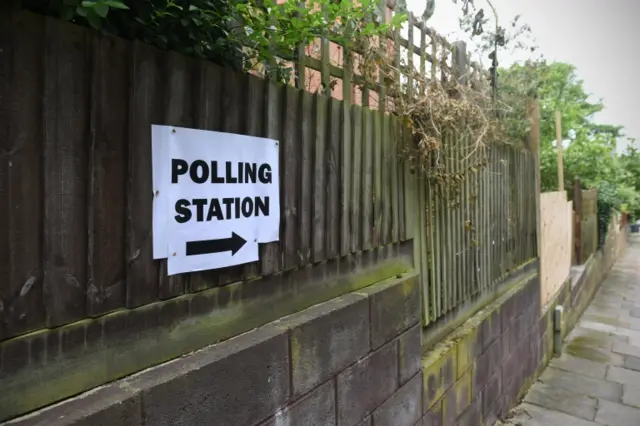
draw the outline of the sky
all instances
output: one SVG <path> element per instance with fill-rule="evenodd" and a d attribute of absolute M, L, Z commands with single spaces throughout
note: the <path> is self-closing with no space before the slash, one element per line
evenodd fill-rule
<path fill-rule="evenodd" d="M 599 123 L 625 126 L 626 135 L 640 140 L 640 78 L 637 71 L 640 67 L 639 41 L 640 35 L 640 0 L 492 0 L 502 24 L 509 24 L 517 14 L 521 15 L 520 22 L 529 24 L 540 52 L 549 61 L 565 62 L 575 66 L 577 76 L 583 80 L 586 91 L 592 95 L 594 100 L 602 99 L 606 109 L 593 117 Z M 469 40 L 459 29 L 458 19 L 461 13 L 461 0 L 454 4 L 452 0 L 436 0 L 435 13 L 427 24 L 450 41 Z M 426 0 L 407 0 L 407 7 L 418 16 L 422 16 Z M 511 52 L 502 52 L 499 57 L 501 64 L 506 66 L 515 61 L 525 59 L 522 55 L 515 55 Z M 476 6 L 485 8 L 485 13 L 489 11 L 486 0 L 475 0 Z M 618 140 L 619 153 L 627 145 L 625 140 Z M 488 64 L 486 57 L 482 63 Z"/>

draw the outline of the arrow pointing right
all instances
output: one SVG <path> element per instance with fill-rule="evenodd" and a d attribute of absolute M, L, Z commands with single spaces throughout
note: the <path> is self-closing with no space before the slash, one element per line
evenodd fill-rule
<path fill-rule="evenodd" d="M 230 251 L 233 257 L 246 243 L 246 240 L 234 232 L 232 232 L 231 238 L 194 241 L 190 241 L 186 242 L 186 255 L 188 256 L 220 253 Z"/>

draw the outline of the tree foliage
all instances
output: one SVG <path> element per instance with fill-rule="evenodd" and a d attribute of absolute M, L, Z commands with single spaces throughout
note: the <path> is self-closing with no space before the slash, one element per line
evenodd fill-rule
<path fill-rule="evenodd" d="M 604 109 L 602 101 L 593 101 L 584 88 L 583 81 L 576 77 L 576 67 L 565 63 L 549 63 L 541 61 L 534 64 L 524 65 L 515 65 L 501 72 L 508 87 L 515 92 L 534 92 L 538 94 L 540 107 L 540 128 L 541 142 L 540 153 L 542 191 L 553 191 L 558 189 L 558 159 L 556 143 L 555 113 L 558 109 L 562 114 L 563 145 L 568 144 L 563 153 L 565 188 L 571 188 L 577 177 L 584 188 L 599 188 L 599 202 L 605 215 L 611 210 L 627 211 L 636 214 L 640 213 L 640 200 L 637 193 L 640 188 L 640 153 L 633 147 L 620 156 L 616 152 L 617 141 L 623 137 L 623 130 L 620 126 L 598 123 L 594 120 L 594 114 Z"/>
<path fill-rule="evenodd" d="M 282 81 L 290 81 L 292 65 L 298 46 L 307 46 L 322 37 L 348 48 L 398 27 L 406 20 L 406 14 L 397 14 L 391 23 L 382 23 L 383 10 L 377 0 L 362 0 L 358 2 L 325 0 L 308 0 L 303 3 L 296 0 L 287 0 L 280 2 L 273 0 L 251 1 L 208 0 L 23 0 L 23 5 L 36 12 L 56 16 L 132 40 L 137 39 L 160 48 L 206 59 L 237 69 L 259 71 L 276 76 Z"/>

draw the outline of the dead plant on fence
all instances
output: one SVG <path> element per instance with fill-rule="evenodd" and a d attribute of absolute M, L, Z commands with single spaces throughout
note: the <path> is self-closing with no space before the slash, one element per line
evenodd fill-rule
<path fill-rule="evenodd" d="M 370 43 L 360 49 L 363 53 L 356 70 L 370 90 L 380 91 L 382 85 L 387 93 L 380 107 L 397 116 L 411 131 L 412 141 L 398 146 L 401 156 L 414 172 L 423 173 L 433 184 L 438 194 L 451 200 L 456 199 L 460 185 L 470 173 L 475 173 L 488 165 L 487 150 L 491 144 L 521 144 L 528 129 L 524 114 L 525 98 L 518 93 L 496 97 L 484 73 L 475 72 L 462 75 L 449 64 L 450 51 L 445 48 L 438 49 L 435 69 L 427 76 L 404 58 L 399 58 L 392 46 L 378 43 Z"/>

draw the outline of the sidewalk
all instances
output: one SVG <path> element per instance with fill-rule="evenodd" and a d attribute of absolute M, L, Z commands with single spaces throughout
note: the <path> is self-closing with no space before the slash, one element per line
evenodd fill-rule
<path fill-rule="evenodd" d="M 640 426 L 640 242 L 631 238 L 628 249 L 606 278 L 591 304 L 575 328 L 564 343 L 562 356 L 553 358 L 544 372 L 525 397 L 523 402 L 511 412 L 509 419 L 496 425 L 551 426 L 555 425 L 570 426 Z"/>

